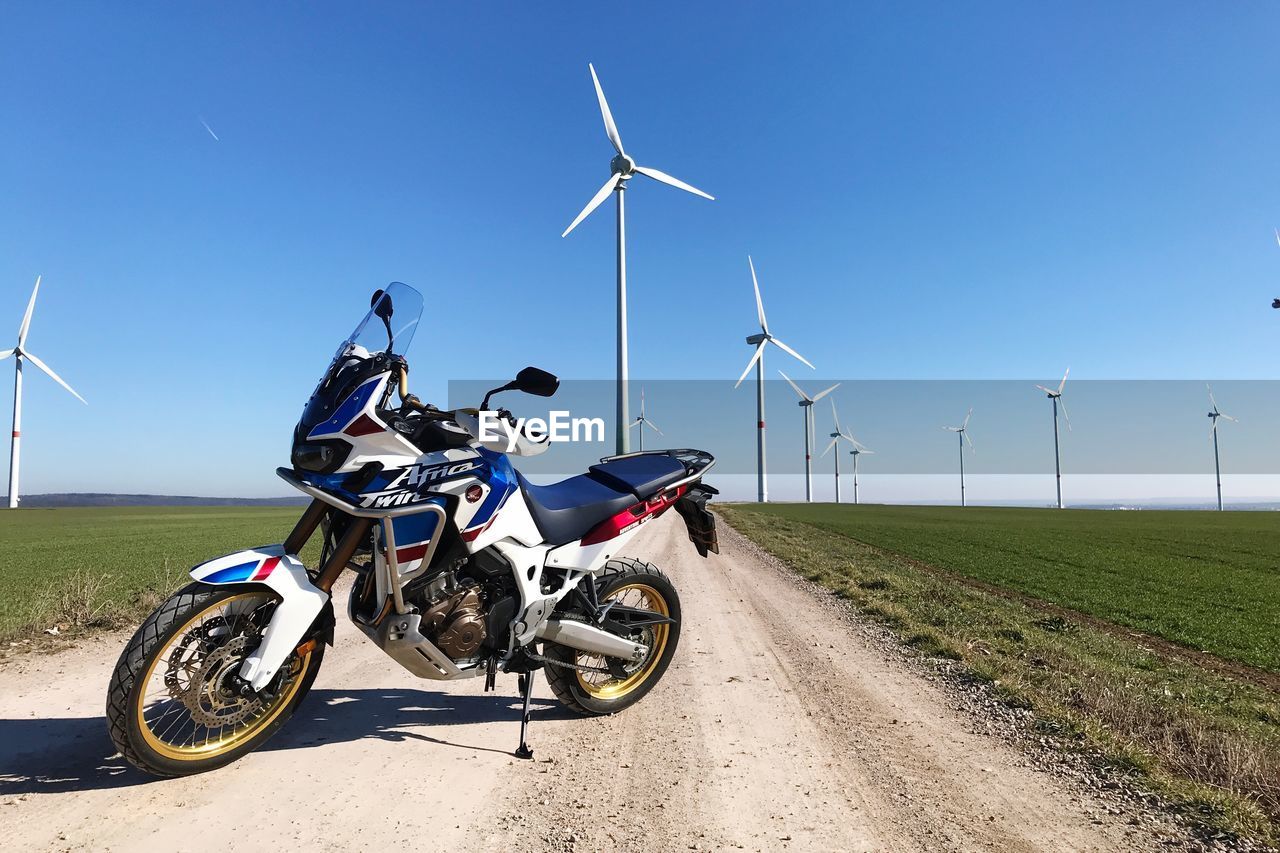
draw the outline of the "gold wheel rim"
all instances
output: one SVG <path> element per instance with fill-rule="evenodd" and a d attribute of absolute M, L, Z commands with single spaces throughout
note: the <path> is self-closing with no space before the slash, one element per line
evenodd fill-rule
<path fill-rule="evenodd" d="M 633 692 L 648 680 L 661 659 L 670 635 L 670 623 L 644 627 L 642 640 L 649 648 L 649 655 L 623 679 L 615 678 L 610 674 L 576 671 L 577 680 L 581 689 L 593 699 L 602 700 L 614 700 L 623 698 Z M 615 601 L 623 605 L 649 610 L 666 617 L 670 616 L 668 604 L 659 591 L 650 585 L 642 583 L 633 583 L 621 587 L 606 596 L 605 601 Z M 575 661 L 578 665 L 597 668 L 606 666 L 606 660 L 601 656 L 578 651 Z"/>
<path fill-rule="evenodd" d="M 203 702 L 211 697 L 208 680 L 196 685 L 189 680 L 204 674 L 222 677 L 231 669 L 238 669 L 240 659 L 211 660 L 218 648 L 197 633 L 209 634 L 224 626 L 228 636 L 227 646 L 236 640 L 236 628 L 250 626 L 253 615 L 277 601 L 271 593 L 254 591 L 242 593 L 216 601 L 193 615 L 166 643 L 149 665 L 137 695 L 135 713 L 140 733 L 148 746 L 166 758 L 182 761 L 205 760 L 223 755 L 249 740 L 276 720 L 298 692 L 311 660 L 311 652 L 288 660 L 280 690 L 271 702 L 243 703 L 241 710 L 245 719 L 228 725 L 213 725 L 199 722 L 186 701 L 173 694 L 185 675 L 188 679 L 184 696 L 194 702 L 191 690 L 196 690 Z M 161 676 L 158 690 L 151 689 L 163 664 L 166 670 Z M 193 641 L 202 647 L 203 655 L 194 654 Z M 202 706 L 200 716 L 207 717 L 210 713 Z M 180 660 L 173 660 L 176 653 L 184 655 Z M 225 707 L 234 707 L 236 703 L 228 702 Z M 208 663 L 209 671 L 201 670 Z"/>

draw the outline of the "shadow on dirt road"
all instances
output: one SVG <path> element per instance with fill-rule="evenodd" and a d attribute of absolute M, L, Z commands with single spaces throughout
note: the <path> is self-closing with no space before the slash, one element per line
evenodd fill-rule
<path fill-rule="evenodd" d="M 513 696 L 496 694 L 458 695 L 438 691 L 370 689 L 344 690 L 318 689 L 311 692 L 293 719 L 260 750 L 264 752 L 309 748 L 325 744 L 372 738 L 388 741 L 423 741 L 462 749 L 502 753 L 507 751 L 427 734 L 445 726 L 511 721 L 511 744 L 516 742 L 520 700 Z M 0 796 L 108 789 L 162 782 L 131 767 L 115 751 L 108 737 L 104 717 L 0 719 Z M 534 698 L 531 710 L 533 720 L 562 719 L 575 716 L 552 700 Z"/>

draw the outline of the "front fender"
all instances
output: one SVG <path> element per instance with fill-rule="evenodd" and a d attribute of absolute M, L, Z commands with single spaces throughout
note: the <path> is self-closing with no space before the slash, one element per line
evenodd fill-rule
<path fill-rule="evenodd" d="M 241 665 L 240 674 L 256 690 L 260 690 L 268 684 L 291 653 L 301 642 L 329 600 L 329 596 L 312 584 L 304 566 L 297 556 L 285 553 L 284 545 L 278 544 L 255 548 L 218 558 L 194 567 L 190 573 L 193 580 L 212 585 L 253 583 L 263 585 L 278 594 L 281 600 L 269 622 L 260 645 Z"/>

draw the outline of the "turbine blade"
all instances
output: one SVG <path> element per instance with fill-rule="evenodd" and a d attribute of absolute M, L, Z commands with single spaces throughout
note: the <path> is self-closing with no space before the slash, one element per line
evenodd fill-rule
<path fill-rule="evenodd" d="M 611 174 L 609 178 L 562 234 L 562 238 L 566 236 L 584 219 L 599 206 L 614 188 L 617 182 L 617 176 Z"/>
<path fill-rule="evenodd" d="M 833 419 L 836 427 L 835 431 L 840 434 L 841 430 L 838 419 L 838 415 L 834 400 L 832 400 L 831 404 L 833 415 Z M 834 438 L 833 441 L 834 444 Z"/>
<path fill-rule="evenodd" d="M 1206 387 L 1208 391 L 1209 398 L 1214 411 L 1216 413 L 1218 412 L 1219 408 L 1213 393 L 1210 385 L 1206 382 Z"/>
<path fill-rule="evenodd" d="M 4 360 L 13 354 L 15 350 L 11 349 L 10 350 L 0 351 L 0 360 Z"/>
<path fill-rule="evenodd" d="M 1039 390 L 1048 394 L 1052 395 L 1056 393 L 1052 390 L 1042 385 L 1035 385 L 1034 387 Z"/>
<path fill-rule="evenodd" d="M 779 373 L 803 400 L 814 402 L 816 398 L 812 399 L 802 390 L 783 372 L 779 369 Z"/>
<path fill-rule="evenodd" d="M 627 428 L 629 430 L 636 427 L 641 425 L 642 421 L 641 419 L 637 419 L 628 425 Z"/>
<path fill-rule="evenodd" d="M 663 435 L 662 431 L 652 421 L 645 420 L 644 423 L 654 430 L 659 435 Z"/>
<path fill-rule="evenodd" d="M 654 168 L 635 165 L 634 170 L 655 180 L 710 200 L 715 200 L 714 197 L 668 174 Z"/>
<path fill-rule="evenodd" d="M 748 259 L 752 277 L 754 291 L 758 312 L 758 319 L 762 330 L 766 335 L 768 334 L 767 323 L 761 297 L 756 274 L 751 256 L 749 254 Z"/>
<path fill-rule="evenodd" d="M 1062 411 L 1068 430 L 1072 432 L 1072 427 L 1067 409 L 1065 405 L 1065 401 L 1059 398 L 1058 403 Z"/>
<path fill-rule="evenodd" d="M 605 126 L 606 134 L 618 154 L 625 154 L 617 127 L 615 123 L 594 67 L 590 62 L 589 67 Z"/>
<path fill-rule="evenodd" d="M 837 444 L 838 438 L 832 438 L 830 442 L 824 450 L 821 456 L 825 457 L 830 450 Z"/>
<path fill-rule="evenodd" d="M 22 348 L 26 339 L 42 277 L 38 275 L 18 333 L 18 337 L 17 348 Z"/>
<path fill-rule="evenodd" d="M 1058 387 L 1058 393 L 1061 394 L 1066 382 L 1070 371 L 1070 367 L 1068 367 Z"/>
<path fill-rule="evenodd" d="M 777 338 L 771 336 L 767 339 L 811 368 L 816 369 L 810 362 L 793 349 Z"/>
<path fill-rule="evenodd" d="M 961 432 L 961 434 L 964 438 L 964 439 L 968 444 L 971 450 L 975 450 L 974 445 L 966 430 Z"/>
<path fill-rule="evenodd" d="M 820 392 L 813 398 L 813 402 L 816 402 L 839 387 L 841 383 L 836 383 L 836 384 Z"/>
<path fill-rule="evenodd" d="M 735 389 L 741 385 L 752 368 L 761 357 L 766 341 L 762 341 L 758 345 L 742 374 L 734 387 Z"/>
<path fill-rule="evenodd" d="M 1225 414 L 1219 413 L 1220 417 L 1232 422 L 1239 422 L 1237 418 Z"/>
<path fill-rule="evenodd" d="M 963 423 L 961 429 L 966 429 L 971 417 L 973 411 L 972 406 L 968 411 Z"/>
<path fill-rule="evenodd" d="M 83 403 L 87 405 L 87 401 L 50 368 L 34 355 L 28 352 L 24 352 L 23 356 L 45 373 Z"/>
<path fill-rule="evenodd" d="M 1276 240 L 1278 245 L 1280 245 L 1280 229 L 1275 229 Z"/>

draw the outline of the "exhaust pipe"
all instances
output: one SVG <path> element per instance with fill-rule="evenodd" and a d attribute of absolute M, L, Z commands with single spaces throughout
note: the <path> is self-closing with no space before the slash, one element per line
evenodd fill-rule
<path fill-rule="evenodd" d="M 631 641 L 579 621 L 570 620 L 548 619 L 536 632 L 536 636 L 540 639 L 557 643 L 577 650 L 634 662 L 642 661 L 650 651 L 646 645 Z"/>

